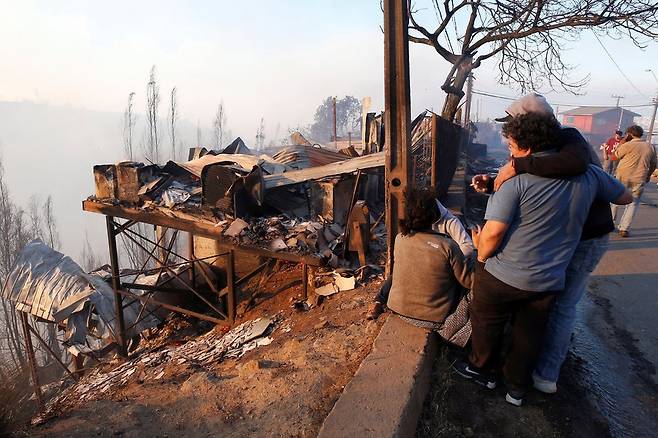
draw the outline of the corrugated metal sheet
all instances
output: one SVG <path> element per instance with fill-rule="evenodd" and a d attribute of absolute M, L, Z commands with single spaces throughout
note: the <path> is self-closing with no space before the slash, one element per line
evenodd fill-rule
<path fill-rule="evenodd" d="M 253 155 L 252 151 L 246 146 L 243 140 L 238 136 L 234 141 L 227 146 L 224 150 L 222 150 L 220 154 L 234 154 Z"/>
<path fill-rule="evenodd" d="M 276 162 L 287 165 L 294 169 L 304 169 L 329 164 L 348 159 L 349 157 L 343 154 L 318 147 L 301 145 L 287 147 L 278 152 L 272 157 Z"/>
<path fill-rule="evenodd" d="M 67 332 L 65 344 L 74 352 L 101 349 L 114 339 L 115 316 L 114 311 L 114 292 L 111 286 L 99 276 L 85 273 L 71 258 L 52 249 L 39 240 L 34 240 L 26 245 L 19 255 L 13 270 L 10 274 L 2 291 L 2 297 L 14 303 L 17 310 L 25 312 L 48 321 L 60 323 L 66 322 Z M 133 336 L 151 327 L 156 326 L 162 321 L 154 315 L 149 315 L 128 331 L 128 336 Z M 130 328 L 137 319 L 141 305 L 134 301 L 124 309 L 125 326 Z M 90 320 L 96 320 L 90 329 L 86 326 Z"/>

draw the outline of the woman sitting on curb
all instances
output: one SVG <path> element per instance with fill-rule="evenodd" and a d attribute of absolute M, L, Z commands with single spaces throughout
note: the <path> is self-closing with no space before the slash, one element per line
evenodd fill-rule
<path fill-rule="evenodd" d="M 397 314 L 405 321 L 417 326 L 434 330 L 445 340 L 461 347 L 465 345 L 470 337 L 471 329 L 468 314 L 468 291 L 471 287 L 473 265 L 470 258 L 465 259 L 457 243 L 450 236 L 432 230 L 432 226 L 441 216 L 433 191 L 414 189 L 406 193 L 405 219 L 400 221 L 401 233 L 396 236 L 394 251 L 394 262 L 390 290 L 386 304 L 389 309 Z"/>

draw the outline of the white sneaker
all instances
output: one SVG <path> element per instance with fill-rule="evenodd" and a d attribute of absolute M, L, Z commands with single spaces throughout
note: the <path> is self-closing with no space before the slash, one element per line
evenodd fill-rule
<path fill-rule="evenodd" d="M 534 388 L 541 392 L 548 394 L 553 394 L 557 392 L 557 387 L 556 382 L 552 382 L 548 380 L 541 378 L 537 374 L 533 372 L 532 376 Z"/>
<path fill-rule="evenodd" d="M 518 394 L 511 395 L 509 391 L 506 395 L 506 401 L 511 404 L 518 407 L 522 406 L 523 400 L 523 396 L 520 394 L 516 395 Z"/>

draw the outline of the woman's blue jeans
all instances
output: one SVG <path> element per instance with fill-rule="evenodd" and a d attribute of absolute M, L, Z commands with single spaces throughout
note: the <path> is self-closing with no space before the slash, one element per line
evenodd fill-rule
<path fill-rule="evenodd" d="M 584 294 L 587 287 L 589 276 L 595 269 L 608 247 L 609 235 L 602 237 L 586 240 L 579 243 L 566 272 L 565 287 L 563 291 L 557 295 L 550 313 L 542 349 L 534 372 L 543 379 L 553 382 L 557 382 L 560 370 L 567 354 L 576 318 L 576 306 Z"/>

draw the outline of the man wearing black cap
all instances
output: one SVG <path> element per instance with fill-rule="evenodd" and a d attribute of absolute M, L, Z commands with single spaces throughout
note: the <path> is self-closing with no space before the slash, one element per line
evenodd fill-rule
<path fill-rule="evenodd" d="M 605 143 L 601 145 L 600 149 L 602 150 L 603 166 L 604 171 L 613 176 L 615 173 L 618 162 L 612 159 L 614 154 L 622 139 L 623 131 L 617 130 L 612 137 L 609 138 Z"/>

